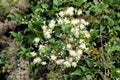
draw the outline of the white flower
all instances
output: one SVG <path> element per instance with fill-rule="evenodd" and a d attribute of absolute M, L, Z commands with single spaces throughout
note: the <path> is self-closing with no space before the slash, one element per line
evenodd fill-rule
<path fill-rule="evenodd" d="M 65 10 L 65 15 L 72 16 L 74 15 L 74 8 L 72 7 L 68 7 L 66 11 Z"/>
<path fill-rule="evenodd" d="M 41 58 L 37 57 L 36 58 L 35 57 L 33 61 L 36 65 L 36 63 L 40 63 L 41 62 Z"/>
<path fill-rule="evenodd" d="M 40 39 L 36 37 L 34 40 L 35 43 L 37 43 L 41 40 Z"/>
<path fill-rule="evenodd" d="M 79 47 L 82 49 L 86 49 L 86 45 L 83 43 L 82 45 L 81 43 Z"/>
<path fill-rule="evenodd" d="M 56 60 L 58 58 L 54 55 L 49 56 L 51 57 L 51 60 Z"/>
<path fill-rule="evenodd" d="M 79 43 L 81 44 L 85 42 L 84 39 L 80 39 Z"/>
<path fill-rule="evenodd" d="M 45 52 L 45 46 L 40 44 L 39 47 L 40 54 L 39 52 L 40 55 L 42 53 L 40 52 Z"/>
<path fill-rule="evenodd" d="M 85 36 L 85 37 L 89 38 L 90 36 L 89 32 L 86 30 L 87 31 L 83 31 L 83 32 Z"/>
<path fill-rule="evenodd" d="M 80 20 L 83 25 L 85 22 L 85 21 L 86 20 L 82 19 Z"/>
<path fill-rule="evenodd" d="M 69 49 L 73 48 L 71 46 L 71 44 L 67 44 L 67 48 Z"/>
<path fill-rule="evenodd" d="M 80 60 L 81 56 L 76 56 L 75 59 L 76 57 L 76 62 L 78 62 Z"/>
<path fill-rule="evenodd" d="M 61 16 L 59 17 L 64 17 L 65 13 L 62 11 L 61 10 L 58 14 Z"/>
<path fill-rule="evenodd" d="M 71 30 L 72 33 L 79 32 L 79 28 L 77 27 L 73 28 Z"/>
<path fill-rule="evenodd" d="M 52 33 L 53 32 L 52 29 L 48 29 L 46 32 Z"/>
<path fill-rule="evenodd" d="M 82 14 L 82 10 L 80 8 L 77 13 L 77 15 L 81 15 Z"/>
<path fill-rule="evenodd" d="M 80 29 L 84 29 L 85 27 L 85 25 L 81 24 L 80 25 Z"/>
<path fill-rule="evenodd" d="M 37 55 L 34 51 L 29 54 L 33 55 L 31 56 L 34 57 Z"/>
<path fill-rule="evenodd" d="M 42 26 L 43 31 L 46 31 L 47 30 L 47 26 L 45 25 Z"/>
<path fill-rule="evenodd" d="M 90 32 L 93 32 L 94 30 L 95 29 L 90 29 Z"/>
<path fill-rule="evenodd" d="M 64 59 L 59 59 L 55 61 L 57 65 L 62 65 L 64 61 Z"/>
<path fill-rule="evenodd" d="M 45 61 L 40 63 L 43 65 L 46 65 L 47 63 Z"/>
<path fill-rule="evenodd" d="M 51 20 L 49 24 L 49 26 L 52 30 L 55 26 L 55 20 Z"/>
<path fill-rule="evenodd" d="M 71 24 L 75 25 L 80 23 L 80 20 L 78 19 L 73 19 L 71 22 Z"/>
<path fill-rule="evenodd" d="M 77 55 L 75 51 L 73 50 L 69 50 L 69 52 L 70 56 L 74 56 L 75 57 Z"/>
<path fill-rule="evenodd" d="M 73 33 L 77 32 L 76 31 L 76 28 L 72 28 L 71 31 Z"/>
<path fill-rule="evenodd" d="M 70 40 L 68 41 L 73 42 L 74 40 L 74 38 L 72 37 L 68 39 Z"/>
<path fill-rule="evenodd" d="M 79 38 L 79 32 L 78 31 L 74 33 L 75 37 L 78 38 Z"/>
<path fill-rule="evenodd" d="M 72 66 L 75 67 L 77 66 L 77 63 L 76 62 L 72 62 Z"/>
<path fill-rule="evenodd" d="M 71 65 L 69 61 L 65 61 L 63 64 L 67 67 L 71 67 Z"/>
<path fill-rule="evenodd" d="M 80 56 L 81 56 L 83 52 L 80 48 L 78 51 L 77 49 L 77 55 Z"/>
<path fill-rule="evenodd" d="M 85 51 L 87 54 L 89 50 L 89 48 L 86 48 Z"/>
<path fill-rule="evenodd" d="M 63 20 L 61 19 L 59 19 L 57 20 L 58 24 L 59 25 L 63 24 Z"/>
<path fill-rule="evenodd" d="M 89 25 L 89 22 L 85 22 L 84 25 Z"/>
<path fill-rule="evenodd" d="M 91 34 L 87 33 L 84 35 L 88 38 L 91 36 L 89 35 Z"/>
<path fill-rule="evenodd" d="M 71 23 L 70 22 L 65 16 L 64 21 L 65 24 Z"/>
<path fill-rule="evenodd" d="M 73 57 L 69 57 L 68 60 L 70 62 L 74 61 L 73 60 Z"/>
<path fill-rule="evenodd" d="M 51 36 L 50 32 L 46 31 L 48 32 L 44 32 L 44 37 L 48 39 L 52 37 Z"/>
<path fill-rule="evenodd" d="M 45 47 L 45 46 L 40 44 L 39 47 L 40 49 Z"/>
<path fill-rule="evenodd" d="M 78 39 L 79 35 L 79 28 L 77 27 L 74 28 L 73 29 L 72 27 L 71 32 L 74 33 L 75 37 L 77 37 Z"/>
<path fill-rule="evenodd" d="M 90 23 L 88 22 L 83 19 L 81 19 L 81 23 L 85 25 L 88 25 Z"/>

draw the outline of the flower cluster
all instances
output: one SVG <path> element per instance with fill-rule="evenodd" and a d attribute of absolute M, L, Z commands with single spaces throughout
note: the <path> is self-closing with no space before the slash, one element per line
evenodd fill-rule
<path fill-rule="evenodd" d="M 83 51 L 79 49 L 80 50 L 69 50 L 69 56 L 66 56 L 65 59 L 57 59 L 57 56 L 53 55 L 50 56 L 50 59 L 56 63 L 58 65 L 62 65 L 68 67 L 76 67 L 78 62 L 79 62 L 80 59 L 83 53 Z"/>
<path fill-rule="evenodd" d="M 42 26 L 44 37 L 48 39 L 51 38 L 51 33 L 53 33 L 53 30 L 55 26 L 55 20 L 52 20 L 50 21 L 48 26 L 47 27 L 44 22 L 44 25 Z"/>
<path fill-rule="evenodd" d="M 40 44 L 38 43 L 41 43 L 39 39 L 39 38 L 36 37 L 34 40 L 36 48 L 37 46 L 38 48 L 38 52 L 33 51 L 33 52 L 30 53 L 32 57 L 34 57 L 33 61 L 35 64 L 39 63 L 43 65 L 46 65 L 48 63 L 51 65 L 53 64 L 64 67 L 76 67 L 81 58 L 81 57 L 86 50 L 86 53 L 88 49 L 86 40 L 90 37 L 89 31 L 86 28 L 87 25 L 89 25 L 89 21 L 88 23 L 85 19 L 79 18 L 80 17 L 75 18 L 74 15 L 78 15 L 76 16 L 82 15 L 82 11 L 73 7 L 68 7 L 67 9 L 58 13 L 56 13 L 56 16 L 58 16 L 54 19 L 46 21 L 44 21 L 43 25 L 41 27 L 43 32 L 43 36 L 46 40 Z M 44 61 L 44 60 L 37 56 L 43 56 L 48 58 L 49 62 Z M 57 40 L 59 43 L 57 43 L 59 45 L 60 49 L 58 48 L 54 48 L 54 44 L 56 44 Z M 49 46 L 49 51 L 47 51 L 47 50 Z M 45 55 L 48 54 L 49 52 L 49 55 Z M 61 46 L 63 47 L 60 47 Z"/>
<path fill-rule="evenodd" d="M 36 64 L 46 65 L 46 61 L 42 61 L 42 60 L 39 56 L 40 52 L 39 54 L 34 51 L 30 52 L 31 57 L 35 58 L 33 59 L 33 63 Z M 35 47 L 39 47 L 39 50 L 43 51 L 44 47 L 44 46 L 40 44 L 39 46 L 40 39 L 37 37 L 34 39 L 34 41 L 35 45 L 34 43 Z"/>

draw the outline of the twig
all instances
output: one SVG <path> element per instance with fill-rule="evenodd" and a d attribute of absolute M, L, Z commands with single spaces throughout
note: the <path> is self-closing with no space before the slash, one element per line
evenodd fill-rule
<path fill-rule="evenodd" d="M 100 26 L 100 37 L 101 45 L 101 49 L 102 55 L 101 55 L 103 63 L 104 68 L 104 72 L 102 73 L 104 73 L 103 78 L 103 80 L 107 80 L 107 74 L 105 64 L 106 63 L 105 60 L 104 54 L 103 43 L 103 39 L 102 30 L 102 26 Z"/>

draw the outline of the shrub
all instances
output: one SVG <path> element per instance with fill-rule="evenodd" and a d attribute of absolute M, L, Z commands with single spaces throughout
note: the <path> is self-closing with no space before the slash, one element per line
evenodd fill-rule
<path fill-rule="evenodd" d="M 119 27 L 120 21 L 119 22 L 120 14 L 119 1 L 114 2 L 113 0 L 110 1 L 106 0 L 63 0 L 65 1 L 59 0 L 41 0 L 39 1 L 35 0 L 33 1 L 29 1 L 30 6 L 29 7 L 28 11 L 25 12 L 24 10 L 16 13 L 9 14 L 7 17 L 8 18 L 16 20 L 20 28 L 17 32 L 17 30 L 10 32 L 10 33 L 13 37 L 14 40 L 19 42 L 21 45 L 18 50 L 15 54 L 21 59 L 29 61 L 29 66 L 26 67 L 29 69 L 28 75 L 29 73 L 29 78 L 36 80 L 48 79 L 55 80 L 60 80 L 58 79 L 67 80 L 108 80 L 108 79 L 112 80 L 119 79 L 120 69 L 119 65 L 120 65 L 119 53 L 120 51 L 119 41 L 120 33 Z M 19 69 L 14 69 L 16 70 L 11 70 L 10 77 L 12 74 L 12 72 L 17 72 L 15 71 Z M 1 61 L 4 61 L 4 57 L 2 57 Z M 28 76 L 27 74 L 27 78 L 28 80 Z"/>

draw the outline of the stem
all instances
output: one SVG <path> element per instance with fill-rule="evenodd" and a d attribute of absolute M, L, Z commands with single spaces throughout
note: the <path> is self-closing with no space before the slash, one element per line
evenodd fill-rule
<path fill-rule="evenodd" d="M 101 55 L 103 63 L 104 69 L 103 76 L 103 80 L 107 80 L 107 74 L 105 64 L 106 63 L 105 60 L 104 54 L 103 43 L 103 39 L 102 30 L 102 26 L 100 26 L 100 37 L 101 45 L 101 49 L 102 55 Z"/>

